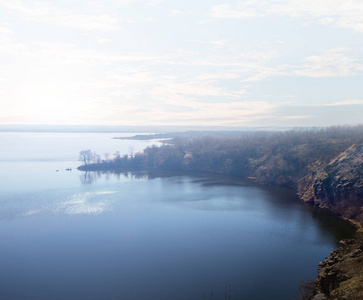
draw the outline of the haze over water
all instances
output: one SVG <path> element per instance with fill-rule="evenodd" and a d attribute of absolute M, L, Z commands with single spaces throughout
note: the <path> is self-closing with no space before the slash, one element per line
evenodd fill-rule
<path fill-rule="evenodd" d="M 119 152 L 127 154 L 131 145 L 136 152 L 157 142 L 116 140 L 110 138 L 127 134 L 79 133 L 75 134 L 51 133 L 0 133 L 0 298 L 11 299 L 203 299 L 203 292 L 208 298 L 213 291 L 213 299 L 224 299 L 225 284 L 231 284 L 232 299 L 294 299 L 298 294 L 298 286 L 302 281 L 316 277 L 318 262 L 324 259 L 336 246 L 339 239 L 350 237 L 354 231 L 352 226 L 330 214 L 299 201 L 293 190 L 273 187 L 263 187 L 241 179 L 215 175 L 156 172 L 142 172 L 118 174 L 82 173 L 74 168 L 81 163 L 76 160 L 80 150 L 91 149 L 101 154 Z"/>

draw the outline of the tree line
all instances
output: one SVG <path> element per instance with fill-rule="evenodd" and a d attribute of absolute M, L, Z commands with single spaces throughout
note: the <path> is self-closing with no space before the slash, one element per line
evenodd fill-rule
<path fill-rule="evenodd" d="M 128 169 L 150 169 L 195 172 L 210 172 L 242 177 L 254 177 L 259 181 L 266 184 L 273 184 L 289 186 L 295 186 L 300 178 L 306 175 L 313 166 L 326 163 L 352 145 L 363 143 L 363 125 L 356 126 L 334 126 L 325 128 L 297 129 L 281 132 L 257 132 L 253 134 L 241 133 L 240 137 L 227 138 L 208 136 L 190 139 L 184 138 L 176 138 L 172 143 L 160 147 L 152 146 L 145 149 L 140 153 L 129 155 L 115 155 L 102 158 L 98 155 L 89 150 L 81 151 L 80 158 L 84 163 L 79 170 L 110 170 L 114 171 Z"/>

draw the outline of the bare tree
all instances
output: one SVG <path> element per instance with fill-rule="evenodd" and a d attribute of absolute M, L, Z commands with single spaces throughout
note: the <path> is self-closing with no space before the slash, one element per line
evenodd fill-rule
<path fill-rule="evenodd" d="M 130 145 L 132 146 L 129 146 L 129 150 L 130 156 L 132 159 L 134 155 L 134 149 L 135 149 L 134 145 Z"/>
<path fill-rule="evenodd" d="M 99 164 L 101 161 L 101 155 L 100 155 L 95 152 L 93 154 L 93 159 L 95 164 Z"/>
<path fill-rule="evenodd" d="M 88 150 L 84 150 L 80 151 L 79 160 L 84 162 L 85 165 L 91 164 L 90 163 L 92 160 L 94 155 L 93 154 L 91 150 L 89 148 Z"/>
<path fill-rule="evenodd" d="M 117 150 L 114 154 L 115 159 L 120 159 L 121 155 L 120 157 L 120 152 L 118 151 Z"/>
<path fill-rule="evenodd" d="M 106 163 L 109 159 L 110 155 L 107 151 L 104 155 Z"/>

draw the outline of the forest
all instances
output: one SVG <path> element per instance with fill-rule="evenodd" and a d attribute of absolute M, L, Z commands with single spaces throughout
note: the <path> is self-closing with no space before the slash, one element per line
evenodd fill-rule
<path fill-rule="evenodd" d="M 216 173 L 241 177 L 250 177 L 263 184 L 269 184 L 296 187 L 299 180 L 308 174 L 311 169 L 328 162 L 354 144 L 363 143 L 363 125 L 355 126 L 335 126 L 324 128 L 296 129 L 280 132 L 256 132 L 252 134 L 244 132 L 239 136 L 229 138 L 217 137 L 212 134 L 197 138 L 174 138 L 171 143 L 158 147 L 154 146 L 146 148 L 144 152 L 121 156 L 118 152 L 111 156 L 106 154 L 104 158 L 90 150 L 81 151 L 80 159 L 85 163 L 78 169 L 93 171 L 118 171 L 134 169 L 150 169 L 195 172 L 201 172 Z"/>

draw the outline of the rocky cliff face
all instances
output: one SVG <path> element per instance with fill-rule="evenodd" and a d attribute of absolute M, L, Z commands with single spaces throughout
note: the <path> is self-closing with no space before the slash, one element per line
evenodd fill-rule
<path fill-rule="evenodd" d="M 328 209 L 340 216 L 354 220 L 363 226 L 363 145 L 354 145 L 335 158 L 328 165 L 317 165 L 313 167 L 311 173 L 298 183 L 298 192 L 301 198 L 305 201 L 313 203 L 322 208 Z"/>
<path fill-rule="evenodd" d="M 318 276 L 314 284 L 313 291 L 310 299 L 317 300 L 331 299 L 340 300 L 348 300 L 363 299 L 363 234 L 359 232 L 355 240 L 343 240 L 341 241 L 338 249 L 332 252 L 324 261 L 319 264 L 318 271 Z"/>
<path fill-rule="evenodd" d="M 300 196 L 304 201 L 312 203 L 322 208 L 328 209 L 340 216 L 355 221 L 362 229 L 363 225 L 363 145 L 353 145 L 328 163 L 324 165 L 318 163 L 311 167 L 310 173 L 298 182 L 298 192 Z M 318 272 L 318 276 L 314 284 L 313 292 L 310 299 L 316 300 L 333 299 L 343 299 L 347 300 L 352 299 L 363 299 L 363 233 L 358 231 L 356 239 L 352 240 L 342 240 L 338 249 L 332 252 L 324 261 L 319 264 Z"/>

